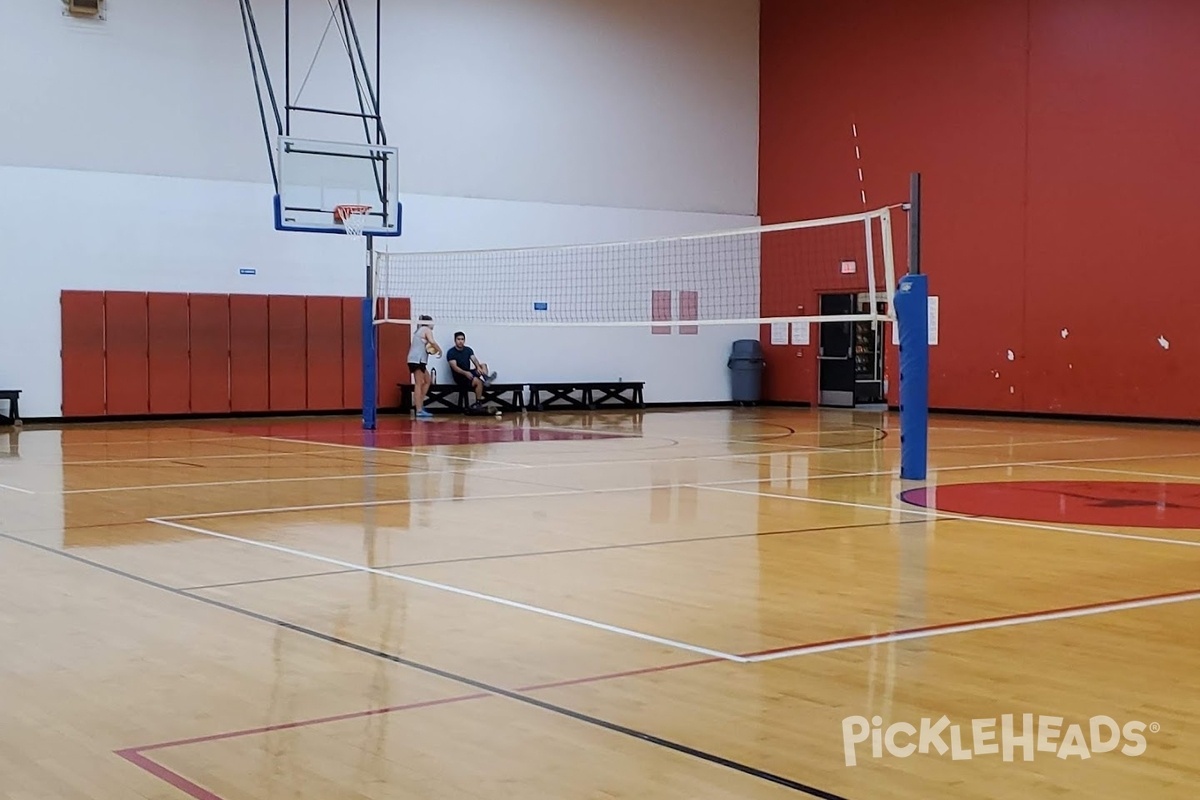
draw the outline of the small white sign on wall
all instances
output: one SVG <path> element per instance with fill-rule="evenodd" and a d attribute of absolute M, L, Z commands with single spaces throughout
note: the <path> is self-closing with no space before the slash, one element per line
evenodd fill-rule
<path fill-rule="evenodd" d="M 841 262 L 841 269 L 840 267 L 841 274 L 855 274 L 857 270 L 856 260 L 845 260 Z"/>
<path fill-rule="evenodd" d="M 771 345 L 784 345 L 788 344 L 788 324 L 785 320 L 784 322 L 772 322 L 771 327 Z"/>
<path fill-rule="evenodd" d="M 932 346 L 938 345 L 939 341 L 939 298 L 936 296 L 931 296 L 927 298 L 928 302 L 928 344 Z M 899 324 L 893 321 L 890 325 L 892 331 L 891 340 L 893 345 L 899 346 Z"/>
<path fill-rule="evenodd" d="M 805 346 L 810 344 L 810 323 L 806 322 L 793 322 L 791 328 L 791 344 L 796 345 Z"/>
<path fill-rule="evenodd" d="M 936 296 L 928 296 L 928 341 L 929 345 L 937 345 L 939 340 L 939 298 Z"/>

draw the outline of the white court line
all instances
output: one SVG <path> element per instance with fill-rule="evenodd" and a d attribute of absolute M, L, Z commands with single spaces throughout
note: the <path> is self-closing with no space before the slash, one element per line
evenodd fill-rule
<path fill-rule="evenodd" d="M 927 519 L 956 520 L 1021 528 L 1053 531 L 1081 535 L 1200 548 L 1200 541 L 1144 536 L 1051 525 L 1017 520 L 978 516 L 970 516 L 915 507 L 886 506 L 828 499 L 735 489 L 718 486 L 707 486 L 700 484 L 685 484 L 693 488 L 758 497 L 768 497 L 801 502 L 921 516 Z"/>
<path fill-rule="evenodd" d="M 1087 458 L 1072 458 L 1007 462 L 992 462 L 977 464 L 932 468 L 928 470 L 933 473 L 951 471 L 986 469 L 1009 467 L 1067 465 L 1083 463 L 1093 463 L 1181 458 L 1193 458 L 1200 457 L 1200 452 L 1129 456 L 1111 456 Z M 858 474 L 858 476 L 891 475 L 899 473 L 899 465 L 890 469 Z M 724 456 L 715 458 L 757 458 L 759 454 L 744 454 L 736 456 Z M 763 455 L 780 455 L 778 454 L 760 454 Z M 802 454 L 801 450 L 796 454 Z"/>
<path fill-rule="evenodd" d="M 995 466 L 1039 466 L 1068 465 L 1082 463 L 1096 463 L 1122 461 L 1132 461 L 1200 457 L 1200 452 L 1166 454 L 1109 456 L 1086 458 L 1069 458 L 1015 462 L 1008 464 L 983 464 L 955 467 L 951 469 L 980 469 Z"/>
<path fill-rule="evenodd" d="M 496 466 L 479 468 L 468 472 L 450 469 L 436 470 L 411 470 L 406 472 L 242 480 L 108 487 L 62 491 L 32 491 L 4 485 L 0 487 L 23 493 L 48 495 L 102 493 L 169 488 L 187 488 L 332 480 L 454 474 L 465 475 L 507 471 L 513 467 L 501 464 Z M 1085 463 L 1190 457 L 1200 457 L 1200 453 L 1129 456 L 1111 456 L 1095 458 L 1000 462 L 932 468 L 929 473 L 1039 466 L 1069 470 L 1073 469 L 1138 476 L 1189 479 L 1185 476 L 1123 470 L 1107 470 L 1069 465 Z M 785 453 L 775 453 L 622 460 L 608 460 L 520 465 L 524 469 L 547 469 L 651 463 L 669 463 L 702 460 L 729 460 L 758 458 L 764 455 L 806 455 L 813 452 L 807 449 L 799 449 Z M 728 486 L 783 481 L 792 482 L 827 479 L 889 476 L 898 474 L 897 467 L 883 470 L 852 472 L 833 472 L 788 478 L 773 477 L 703 482 L 703 486 Z M 322 455 L 321 451 L 299 453 L 265 453 L 261 455 Z M 210 456 L 202 458 L 233 458 L 252 457 L 260 454 L 232 456 Z M 125 463 L 115 460 L 94 463 Z M 403 453 L 407 451 L 387 451 Z"/>
<path fill-rule="evenodd" d="M 747 658 L 661 637 L 507 599 L 401 574 L 311 553 L 296 549 L 230 535 L 169 521 L 162 518 L 150 518 L 146 521 L 206 536 L 236 542 L 246 545 L 313 560 L 342 568 L 380 576 L 529 612 L 613 633 L 732 662 L 747 663 Z"/>
<path fill-rule="evenodd" d="M 1039 461 L 1016 461 L 929 468 L 930 474 L 948 472 L 1019 467 L 1045 467 L 1054 469 L 1090 471 L 1139 476 L 1159 476 L 1155 473 L 1083 467 L 1071 465 L 1082 463 L 1187 457 L 1198 457 L 1200 453 L 1109 457 L 1085 459 L 1062 459 Z M 825 479 L 894 476 L 899 478 L 897 467 L 884 470 L 845 473 L 831 472 L 820 474 L 789 477 L 773 477 L 702 482 L 694 485 L 708 487 L 763 483 L 776 481 L 790 483 Z M 1189 476 L 1161 475 L 1170 478 L 1185 478 Z M 1193 476 L 1192 480 L 1200 480 L 1200 476 Z"/>
<path fill-rule="evenodd" d="M 163 484 L 154 484 L 66 490 L 59 492 L 38 492 L 49 494 L 61 494 L 65 495 L 120 492 L 145 490 L 218 487 L 244 485 L 365 479 L 370 478 L 385 478 L 430 475 L 460 474 L 449 471 L 414 471 L 323 476 L 310 476 L 279 478 L 265 478 L 222 481 Z"/>
<path fill-rule="evenodd" d="M 1126 470 L 1120 470 L 1090 467 L 1075 467 L 1064 465 L 1046 465 L 1052 469 L 1075 470 L 1112 474 L 1116 474 L 1174 480 L 1189 481 L 1200 481 L 1200 476 Z"/>
<path fill-rule="evenodd" d="M 980 444 L 929 446 L 930 451 L 973 449 L 989 449 L 1011 447 L 1093 443 L 1117 441 L 1120 437 L 1104 437 L 1100 438 L 1064 439 L 1035 441 L 1021 441 Z M 675 440 L 690 440 L 720 442 L 733 444 L 762 445 L 776 447 L 804 447 L 813 451 L 847 453 L 861 452 L 868 449 L 868 445 L 885 441 L 885 436 L 873 439 L 858 447 L 826 447 L 818 445 L 807 446 L 791 444 L 772 444 L 762 441 L 703 439 L 698 437 L 676 436 Z M 898 446 L 881 446 L 873 449 L 898 451 L 902 448 Z M 827 435 L 834 435 L 842 432 L 821 432 Z"/>
<path fill-rule="evenodd" d="M 551 497 L 616 492 L 651 491 L 664 487 L 639 485 L 601 489 L 556 489 L 547 485 L 548 492 L 469 496 L 460 498 L 435 497 L 337 503 L 302 506 L 289 506 L 158 517 L 165 520 L 196 519 L 360 507 L 399 505 L 408 503 L 492 499 Z M 1031 461 L 959 466 L 936 469 L 930 472 L 942 472 L 1026 466 L 1041 466 L 1058 462 Z M 807 480 L 885 476 L 898 474 L 896 468 L 882 471 L 851 473 L 832 473 L 808 476 Z M 679 484 L 696 488 L 710 488 L 717 490 L 724 486 L 768 482 L 772 478 L 761 478 L 712 482 Z M 1187 453 L 1163 456 L 1107 457 L 1089 459 L 1097 461 L 1198 457 L 1200 453 Z M 536 468 L 560 468 L 566 466 L 585 466 L 636 463 L 603 461 L 577 464 L 558 464 L 536 465 Z M 914 508 L 898 508 L 878 506 L 862 506 L 881 510 L 929 514 Z M 823 501 L 786 495 L 775 495 L 789 499 L 838 504 L 846 504 L 841 501 Z M 405 475 L 456 474 L 451 471 L 406 472 Z M 502 468 L 483 468 L 469 473 L 502 472 Z M 761 496 L 771 496 L 760 492 L 741 492 Z M 1149 537 L 1136 536 L 1132 538 L 1153 540 Z M 1011 520 L 997 524 L 1014 524 Z M 703 456 L 698 458 L 723 458 Z M 1087 459 L 1075 459 L 1072 463 Z M 970 520 L 974 517 L 961 517 Z"/>
<path fill-rule="evenodd" d="M 460 498 L 433 497 L 427 498 L 406 498 L 389 500 L 359 501 L 310 505 L 277 507 L 163 516 L 155 517 L 157 521 L 206 519 L 266 514 L 368 507 L 381 507 L 430 502 L 449 502 L 458 503 L 467 501 L 521 499 L 570 496 L 579 495 L 653 490 L 657 487 L 636 486 L 628 487 L 578 490 L 574 489 L 557 491 L 465 496 Z M 661 487 L 666 490 L 672 487 Z"/>
<path fill-rule="evenodd" d="M 0 489 L 2 489 L 24 494 L 32 495 L 36 492 L 29 490 L 18 487 L 5 484 L 0 484 Z"/>
<path fill-rule="evenodd" d="M 66 448 L 135 445 L 160 445 L 166 443 L 188 443 L 242 440 L 248 437 L 241 434 L 231 434 L 217 437 L 177 438 L 149 439 L 109 441 L 75 442 L 63 442 L 62 446 Z M 157 430 L 152 426 L 149 430 Z"/>
<path fill-rule="evenodd" d="M 935 451 L 950 450 L 977 449 L 989 449 L 993 448 L 1071 444 L 1094 443 L 1118 441 L 1120 437 L 1098 437 L 1096 438 L 1062 439 L 1034 441 L 1022 441 L 982 444 L 960 445 L 947 445 L 928 448 Z M 898 446 L 894 448 L 883 448 L 900 450 Z"/>
<path fill-rule="evenodd" d="M 800 447 L 816 450 L 821 448 L 817 445 L 779 444 L 772 443 L 771 439 L 784 439 L 791 438 L 793 434 L 787 434 L 755 440 L 733 439 L 683 435 L 655 434 L 646 435 L 610 434 L 602 432 L 594 441 L 605 441 L 628 440 L 635 441 L 692 442 L 793 448 Z M 530 430 L 552 430 L 569 433 L 596 433 L 595 431 L 582 428 L 573 428 L 558 426 L 539 426 Z"/>
<path fill-rule="evenodd" d="M 43 466 L 67 466 L 165 462 L 178 461 L 195 461 L 219 459 L 233 459 L 279 457 L 286 456 L 302 456 L 327 457 L 327 452 L 318 450 L 304 451 L 264 451 L 248 453 L 207 455 L 186 455 L 132 458 L 122 459 L 104 459 L 78 460 L 44 463 Z"/>
<path fill-rule="evenodd" d="M 1200 591 L 1185 594 L 1125 601 L 1117 601 L 1080 608 L 1017 615 L 1007 618 L 976 621 L 847 639 L 839 641 L 800 646 L 785 650 L 746 657 L 750 664 L 819 653 L 830 652 L 947 635 L 1104 614 L 1120 611 L 1138 609 L 1200 600 Z"/>
<path fill-rule="evenodd" d="M 611 440 L 617 439 L 701 442 L 727 444 L 760 445 L 775 447 L 796 447 L 817 450 L 828 450 L 820 445 L 773 444 L 771 440 L 807 436 L 820 436 L 825 435 L 878 433 L 881 429 L 873 428 L 853 428 L 822 431 L 795 431 L 779 433 L 765 433 L 755 438 L 753 434 L 745 438 L 735 438 L 697 436 L 667 431 L 638 435 L 637 433 L 599 430 L 592 428 L 557 425 L 540 425 L 530 429 L 551 430 L 575 433 L 599 433 Z M 885 437 L 879 437 L 871 441 L 878 441 Z"/>
<path fill-rule="evenodd" d="M 369 452 L 397 453 L 429 458 L 440 458 L 518 468 L 525 468 L 529 465 L 513 462 L 507 462 L 452 455 L 438 452 L 431 453 L 412 449 L 402 449 L 383 446 L 371 447 L 366 446 L 293 439 L 263 436 L 258 438 L 265 440 L 297 444 L 323 446 Z M 451 442 L 433 444 L 428 446 L 445 446 L 456 444 Z"/>

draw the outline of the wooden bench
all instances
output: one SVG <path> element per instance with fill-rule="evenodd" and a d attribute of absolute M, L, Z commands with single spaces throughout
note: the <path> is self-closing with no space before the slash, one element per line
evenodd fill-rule
<path fill-rule="evenodd" d="M 439 410 L 465 412 L 474 398 L 474 392 L 469 388 L 460 388 L 457 384 L 449 383 L 430 384 L 424 406 L 426 410 L 432 411 Z M 525 384 L 494 383 L 490 385 L 484 385 L 482 402 L 486 405 L 490 404 L 502 411 L 515 412 L 523 411 L 525 407 L 524 396 Z M 408 383 L 398 384 L 401 393 L 400 412 L 407 413 L 413 410 L 413 385 Z"/>
<path fill-rule="evenodd" d="M 0 426 L 11 426 L 20 425 L 21 421 L 19 413 L 19 397 L 22 390 L 0 390 L 0 401 L 8 400 L 8 416 L 0 414 Z"/>
<path fill-rule="evenodd" d="M 643 390 L 645 382 L 553 382 L 533 383 L 529 384 L 530 394 L 529 407 L 533 410 L 564 408 L 588 410 L 605 407 L 644 408 Z"/>

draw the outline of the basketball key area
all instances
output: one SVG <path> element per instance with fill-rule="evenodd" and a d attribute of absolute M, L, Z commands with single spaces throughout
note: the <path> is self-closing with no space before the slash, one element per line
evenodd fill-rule
<path fill-rule="evenodd" d="M 647 785 L 660 797 L 920 797 L 953 773 L 969 798 L 1069 787 L 1110 798 L 1155 781 L 1164 797 L 1183 796 L 1195 709 L 1177 690 L 1200 595 L 1195 579 L 1200 542 L 1189 529 L 1200 463 L 1194 434 L 1132 427 L 939 419 L 930 426 L 931 479 L 917 498 L 896 478 L 897 438 L 885 415 L 785 410 L 528 414 L 524 419 L 423 423 L 384 416 L 377 431 L 330 419 L 31 430 L 20 433 L 21 462 L 5 472 L 4 557 L 17 602 L 4 612 L 19 647 L 7 648 L 9 785 L 68 796 L 111 796 L 115 792 L 212 798 L 299 796 L 469 796 L 480 790 L 530 797 L 644 796 Z M 1071 725 L 1081 726 L 1088 747 L 1092 717 L 1144 724 L 1145 753 L 1095 752 L 1090 759 L 1057 757 Z M 905 757 L 872 751 L 868 722 L 875 716 L 921 728 L 945 716 L 960 731 Z M 1062 510 L 1027 520 L 1011 513 L 1011 493 L 1040 487 L 1068 499 Z M 999 747 L 1005 713 L 1015 715 L 1015 758 L 976 748 L 971 721 L 991 719 Z M 1026 712 L 1048 742 L 1025 759 L 1019 738 Z M 468 428 L 495 429 L 487 441 L 472 441 Z M 413 438 L 448 427 L 434 444 Z"/>

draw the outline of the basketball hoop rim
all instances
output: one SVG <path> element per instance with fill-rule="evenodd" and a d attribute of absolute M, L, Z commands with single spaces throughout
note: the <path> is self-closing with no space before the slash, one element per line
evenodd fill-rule
<path fill-rule="evenodd" d="M 368 204 L 339 204 L 334 206 L 333 215 L 335 222 L 344 223 L 347 217 L 354 216 L 367 216 L 373 207 Z"/>
<path fill-rule="evenodd" d="M 281 195 L 275 194 L 272 201 L 274 222 L 274 229 L 283 232 L 299 232 L 323 234 L 345 235 L 346 231 L 340 226 L 334 226 L 311 224 L 297 224 L 293 221 L 285 218 L 283 201 Z M 373 238 L 397 238 L 403 235 L 403 225 L 404 203 L 396 199 L 390 206 L 390 214 L 394 214 L 395 223 L 393 227 L 385 229 L 373 229 L 370 234 Z"/>

